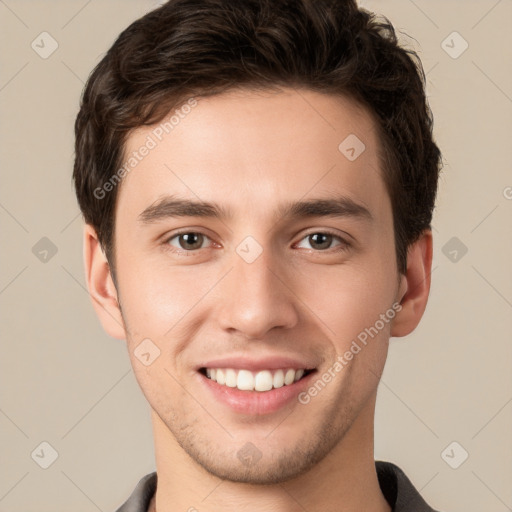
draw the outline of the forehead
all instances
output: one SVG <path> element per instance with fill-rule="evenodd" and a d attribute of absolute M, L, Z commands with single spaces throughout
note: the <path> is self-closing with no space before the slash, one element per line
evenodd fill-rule
<path fill-rule="evenodd" d="M 253 215 L 261 215 L 275 202 L 282 203 L 312 195 L 329 195 L 337 191 L 352 199 L 358 198 L 363 203 L 382 202 L 385 189 L 380 169 L 379 144 L 375 122 L 367 110 L 351 98 L 297 89 L 284 89 L 280 91 L 238 90 L 204 98 L 198 98 L 186 108 L 177 107 L 157 124 L 139 128 L 131 133 L 126 142 L 124 158 L 126 172 L 118 195 L 117 210 L 129 203 L 134 214 L 168 194 L 217 202 L 234 211 L 251 209 Z"/>

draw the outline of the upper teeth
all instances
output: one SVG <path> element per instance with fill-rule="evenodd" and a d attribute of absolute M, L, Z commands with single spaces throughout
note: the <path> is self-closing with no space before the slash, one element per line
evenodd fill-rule
<path fill-rule="evenodd" d="M 236 387 L 241 390 L 246 390 L 267 391 L 273 388 L 279 388 L 285 385 L 289 385 L 298 380 L 304 375 L 304 369 L 292 369 L 264 370 L 257 372 L 253 372 L 244 369 L 206 368 L 206 376 L 219 384 L 231 387 Z"/>

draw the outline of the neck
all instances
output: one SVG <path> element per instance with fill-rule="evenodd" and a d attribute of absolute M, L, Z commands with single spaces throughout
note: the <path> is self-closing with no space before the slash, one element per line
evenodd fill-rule
<path fill-rule="evenodd" d="M 381 492 L 377 476 L 374 457 L 373 427 L 375 398 L 365 407 L 341 440 L 332 451 L 309 471 L 285 482 L 268 485 L 256 485 L 223 480 L 209 473 L 199 465 L 183 450 L 167 427 L 156 413 L 152 411 L 156 463 L 158 479 L 157 490 L 148 512 L 200 511 L 217 512 L 243 511 L 280 512 L 302 512 L 306 510 L 335 510 L 343 512 L 391 512 L 391 508 Z"/>

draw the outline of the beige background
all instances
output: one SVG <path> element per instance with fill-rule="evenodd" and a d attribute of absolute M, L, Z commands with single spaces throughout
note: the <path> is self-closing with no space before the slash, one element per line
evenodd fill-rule
<path fill-rule="evenodd" d="M 0 194 L 0 216 L 3 248 L 0 281 L 2 325 L 0 425 L 1 435 L 0 512 L 113 511 L 127 498 L 140 478 L 155 468 L 148 407 L 136 383 L 123 342 L 109 338 L 101 329 L 85 289 L 81 242 L 82 224 L 71 183 L 73 156 L 73 123 L 83 82 L 122 28 L 158 3 L 149 1 L 48 1 L 0 0 L 1 75 L 0 82 L 2 188 Z M 406 473 L 430 504 L 443 512 L 512 511 L 512 278 L 512 173 L 512 143 L 511 1 L 367 0 L 362 5 L 388 16 L 397 29 L 409 34 L 401 39 L 419 51 L 428 77 L 428 94 L 435 118 L 435 131 L 445 162 L 435 219 L 435 256 L 431 298 L 421 326 L 406 339 L 393 339 L 379 392 L 376 416 L 376 458 L 396 462 Z M 30 45 L 45 30 L 60 46 L 45 60 Z M 470 46 L 457 59 L 449 55 L 441 44 L 455 30 Z M 32 249 L 44 236 L 51 240 L 58 252 L 41 262 Z M 50 456 L 50 449 L 39 444 L 45 441 L 55 449 L 59 456 L 47 470 L 37 465 Z M 455 35 L 445 42 L 457 53 L 464 43 Z M 465 450 L 470 456 L 457 470 L 449 466 L 461 461 Z M 461 258 L 461 244 L 468 248 Z M 207 498 L 200 510 L 208 510 Z"/>

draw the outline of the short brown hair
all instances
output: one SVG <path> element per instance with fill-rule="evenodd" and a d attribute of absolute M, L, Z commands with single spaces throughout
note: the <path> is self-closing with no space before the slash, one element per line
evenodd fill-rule
<path fill-rule="evenodd" d="M 417 53 L 399 46 L 394 29 L 389 20 L 359 8 L 354 0 L 172 0 L 141 17 L 123 31 L 91 74 L 85 87 L 75 125 L 75 159 L 73 175 L 78 201 L 85 220 L 94 227 L 108 260 L 114 279 L 114 214 L 118 186 L 100 198 L 97 193 L 114 175 L 122 162 L 125 143 L 131 129 L 160 122 L 170 110 L 192 96 L 210 96 L 237 87 L 255 88 L 300 87 L 315 91 L 352 97 L 366 107 L 376 120 L 382 150 L 383 176 L 392 205 L 398 271 L 406 272 L 407 249 L 431 223 L 441 162 L 441 154 L 432 137 L 433 118 L 424 93 L 425 76 Z"/>

